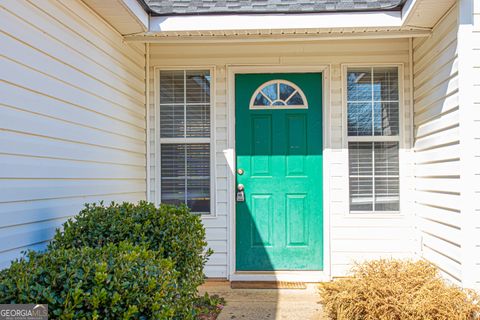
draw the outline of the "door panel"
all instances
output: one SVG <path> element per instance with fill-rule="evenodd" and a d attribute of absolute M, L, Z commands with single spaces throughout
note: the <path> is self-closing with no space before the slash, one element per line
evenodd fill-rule
<path fill-rule="evenodd" d="M 286 176 L 305 176 L 305 155 L 307 151 L 307 138 L 306 115 L 304 114 L 287 115 L 287 157 L 285 157 L 286 163 Z"/>
<path fill-rule="evenodd" d="M 251 230 L 252 246 L 258 247 L 271 246 L 273 242 L 272 240 L 272 236 L 273 216 L 272 195 L 268 194 L 252 194 L 251 199 L 252 206 L 251 213 L 252 211 Z"/>
<path fill-rule="evenodd" d="M 287 246 L 308 246 L 308 241 L 307 220 L 306 213 L 307 209 L 306 206 L 307 194 L 286 194 L 286 209 L 287 237 Z"/>
<path fill-rule="evenodd" d="M 253 128 L 252 139 L 252 155 L 251 159 L 252 167 L 252 176 L 271 176 L 271 171 L 272 137 L 272 119 L 271 115 L 252 115 L 251 119 Z"/>
<path fill-rule="evenodd" d="M 243 169 L 243 174 L 237 174 L 236 183 L 244 185 L 244 201 L 236 201 L 236 269 L 240 271 L 299 270 L 323 270 L 323 216 L 322 137 L 322 75 L 318 73 L 289 73 L 287 74 L 246 74 L 236 75 L 236 141 L 237 169 Z M 298 105 L 302 98 L 291 90 L 275 92 L 275 86 L 269 86 L 266 97 L 259 96 L 258 101 L 292 96 L 296 103 L 271 102 L 276 105 L 268 108 L 249 108 L 251 97 L 262 84 L 277 79 L 287 80 L 302 90 L 308 103 L 308 108 L 296 108 L 289 105 Z"/>

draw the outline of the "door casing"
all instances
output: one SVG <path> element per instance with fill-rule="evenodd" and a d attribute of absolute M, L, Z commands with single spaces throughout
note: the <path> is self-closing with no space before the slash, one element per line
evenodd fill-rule
<path fill-rule="evenodd" d="M 330 123 L 329 119 L 330 97 L 330 65 L 315 66 L 301 65 L 296 66 L 262 65 L 250 65 L 246 66 L 228 65 L 226 70 L 227 76 L 227 148 L 224 152 L 228 164 L 227 191 L 228 230 L 227 235 L 227 276 L 230 281 L 296 281 L 317 282 L 331 280 L 330 223 L 329 182 L 328 175 L 330 167 Z M 323 203 L 323 225 L 324 239 L 323 243 L 324 261 L 324 271 L 274 271 L 270 272 L 258 271 L 236 271 L 235 264 L 236 246 L 235 242 L 236 236 L 235 231 L 236 211 L 235 192 L 236 188 L 235 181 L 236 174 L 235 135 L 235 74 L 256 73 L 300 73 L 317 72 L 322 73 L 323 78 L 322 85 L 323 99 L 322 103 L 323 157 L 323 186 L 324 190 Z"/>

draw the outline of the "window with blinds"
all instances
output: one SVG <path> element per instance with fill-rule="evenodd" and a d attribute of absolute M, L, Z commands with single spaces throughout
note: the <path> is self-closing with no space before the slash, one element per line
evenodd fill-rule
<path fill-rule="evenodd" d="M 160 72 L 160 158 L 161 202 L 172 204 L 185 204 L 195 213 L 207 214 L 211 212 L 211 127 L 210 70 L 165 70 Z"/>
<path fill-rule="evenodd" d="M 347 121 L 349 160 L 349 183 L 350 209 L 351 213 L 374 212 L 399 212 L 399 133 L 400 129 L 399 120 L 399 75 L 397 67 L 355 67 L 347 69 Z"/>

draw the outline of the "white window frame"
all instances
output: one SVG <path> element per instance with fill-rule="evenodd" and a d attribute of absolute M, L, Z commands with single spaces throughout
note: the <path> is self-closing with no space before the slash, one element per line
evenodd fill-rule
<path fill-rule="evenodd" d="M 274 79 L 266 82 L 260 85 L 255 91 L 252 96 L 250 100 L 249 107 L 250 110 L 264 110 L 297 109 L 308 109 L 308 102 L 305 95 L 301 89 L 294 83 L 290 81 L 282 79 Z M 277 84 L 277 93 L 278 99 L 273 101 L 262 92 L 263 89 L 272 84 Z M 290 99 L 297 93 L 300 95 L 304 103 L 299 105 L 288 105 L 286 104 L 281 106 L 277 105 L 272 105 L 277 101 L 281 101 L 285 103 Z M 289 97 L 285 100 L 280 100 L 280 91 L 279 93 L 280 84 L 284 84 L 289 86 L 295 89 Z M 263 105 L 255 105 L 255 99 L 260 92 L 271 104 L 267 106 Z"/>
<path fill-rule="evenodd" d="M 209 143 L 210 147 L 210 213 L 203 213 L 191 212 L 199 215 L 203 218 L 216 218 L 215 201 L 215 187 L 216 173 L 215 156 L 216 154 L 215 147 L 215 79 L 216 81 L 215 67 L 209 66 L 170 66 L 166 67 L 158 66 L 154 68 L 154 84 L 155 106 L 155 128 L 154 132 L 155 154 L 155 202 L 158 206 L 161 202 L 161 150 L 162 143 L 179 144 L 192 144 Z M 190 137 L 182 138 L 160 138 L 160 75 L 161 71 L 210 71 L 210 138 L 194 138 Z M 182 104 L 187 104 L 185 100 Z"/>
<path fill-rule="evenodd" d="M 347 215 L 353 217 L 371 217 L 380 218 L 384 216 L 389 217 L 393 216 L 400 217 L 402 212 L 403 202 L 402 197 L 404 183 L 402 175 L 402 150 L 404 146 L 404 64 L 400 63 L 358 63 L 342 64 L 342 83 L 343 135 L 343 146 L 346 151 L 346 181 L 345 183 L 347 192 L 346 193 Z M 397 136 L 348 136 L 348 129 L 348 69 L 353 68 L 377 68 L 380 67 L 394 67 L 398 69 L 399 119 L 399 131 Z M 397 142 L 399 147 L 398 153 L 399 161 L 399 210 L 389 211 L 360 211 L 356 210 L 352 211 L 350 208 L 350 183 L 349 160 L 349 148 L 348 146 L 350 142 Z"/>

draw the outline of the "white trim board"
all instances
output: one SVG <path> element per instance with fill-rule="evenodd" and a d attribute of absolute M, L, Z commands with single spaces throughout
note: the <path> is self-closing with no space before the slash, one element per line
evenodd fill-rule
<path fill-rule="evenodd" d="M 330 218 L 330 186 L 328 176 L 330 161 L 329 153 L 330 147 L 330 125 L 329 121 L 330 97 L 330 65 L 307 66 L 309 65 L 288 66 L 268 65 L 227 65 L 227 119 L 228 125 L 227 154 L 229 167 L 227 180 L 228 204 L 228 226 L 229 230 L 227 236 L 227 276 L 229 280 L 264 281 L 278 280 L 287 281 L 305 281 L 312 282 L 323 281 L 331 279 Z M 323 79 L 322 84 L 323 102 L 322 100 L 323 138 L 323 212 L 324 216 L 323 223 L 323 254 L 324 270 L 315 272 L 307 271 L 283 272 L 237 272 L 235 267 L 236 243 L 235 227 L 236 217 L 235 192 L 235 171 L 236 165 L 235 142 L 235 75 L 253 73 L 285 73 L 287 72 L 301 73 L 306 72 L 315 72 L 322 73 Z"/>

